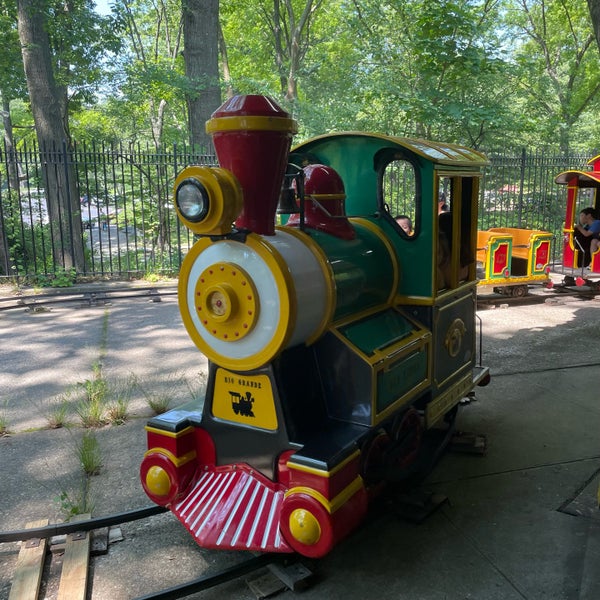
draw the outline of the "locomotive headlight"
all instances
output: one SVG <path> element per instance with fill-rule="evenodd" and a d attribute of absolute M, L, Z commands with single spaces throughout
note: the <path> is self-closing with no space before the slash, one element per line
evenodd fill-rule
<path fill-rule="evenodd" d="M 225 235 L 231 231 L 233 222 L 242 211 L 242 190 L 237 178 L 227 169 L 192 166 L 186 168 L 180 173 L 175 182 L 174 194 L 175 206 L 178 216 L 185 226 L 195 233 L 202 235 Z"/>
<path fill-rule="evenodd" d="M 178 211 L 186 220 L 195 223 L 202 221 L 209 212 L 209 197 L 206 189 L 199 180 L 193 178 L 189 178 L 182 181 L 177 188 L 175 194 L 175 200 Z"/>

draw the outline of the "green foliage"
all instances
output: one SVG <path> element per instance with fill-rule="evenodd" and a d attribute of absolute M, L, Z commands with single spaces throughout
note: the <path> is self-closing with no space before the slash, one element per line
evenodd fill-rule
<path fill-rule="evenodd" d="M 71 268 L 69 269 L 58 269 L 55 273 L 47 275 L 41 275 L 35 278 L 35 283 L 42 287 L 57 287 L 61 288 L 72 287 L 75 282 L 77 277 L 77 273 L 75 268 Z"/>
<path fill-rule="evenodd" d="M 78 495 L 71 494 L 64 490 L 62 490 L 56 500 L 62 513 L 65 517 L 66 521 L 75 516 L 82 514 L 86 512 L 85 499 Z"/>
<path fill-rule="evenodd" d="M 68 3 L 46 0 L 48 13 L 47 25 L 51 45 L 55 79 L 60 87 L 69 88 L 69 100 L 72 109 L 82 105 L 82 103 L 93 101 L 93 94 L 105 80 L 106 74 L 102 57 L 113 55 L 121 50 L 121 30 L 118 22 L 113 16 L 102 16 L 97 13 L 89 0 L 74 0 Z"/>
<path fill-rule="evenodd" d="M 410 0 L 332 0 L 325 2 L 314 0 L 220 0 L 220 16 L 230 77 L 223 85 L 238 93 L 260 93 L 272 96 L 300 122 L 299 140 L 329 131 L 355 129 L 432 138 L 486 148 L 511 145 L 558 148 L 589 147 L 599 134 L 596 116 L 600 101 L 600 79 L 597 48 L 593 43 L 587 4 L 578 0 Z M 195 92 L 184 75 L 180 0 L 156 3 L 145 0 L 116 0 L 111 17 L 96 16 L 87 0 L 77 0 L 68 6 L 48 0 L 53 56 L 59 83 L 72 89 L 70 130 L 77 139 L 110 143 L 148 141 L 157 146 L 187 138 L 186 93 Z M 0 61 L 0 92 L 4 75 L 21 73 L 10 87 L 16 91 L 23 82 L 18 50 L 5 53 Z M 14 7 L 6 5 L 5 18 L 6 48 L 15 48 Z M 292 65 L 290 42 L 304 10 L 311 13 L 298 36 L 298 65 Z M 144 233 L 155 228 L 160 252 L 165 225 L 154 215 L 143 224 Z M 297 87 L 297 98 L 285 100 L 286 84 L 292 69 Z M 25 255 L 14 238 L 15 255 L 27 257 L 27 236 L 20 236 Z M 274 35 L 276 7 L 280 14 L 279 46 Z M 142 257 L 126 257 L 127 269 Z M 13 118 L 26 118 L 21 106 L 19 116 L 13 103 Z M 31 135 L 30 131 L 19 130 L 19 135 Z"/>
<path fill-rule="evenodd" d="M 587 4 L 576 0 L 547 0 L 541 3 L 530 0 L 514 2 L 514 10 L 507 12 L 507 23 L 515 33 L 519 42 L 514 49 L 514 59 L 521 69 L 518 84 L 518 101 L 515 110 L 527 114 L 530 125 L 526 141 L 537 145 L 558 143 L 560 150 L 567 153 L 571 144 L 572 127 L 587 113 L 595 114 L 600 107 L 600 78 L 598 74 L 598 50 L 591 27 Z"/>
<path fill-rule="evenodd" d="M 3 50 L 0 54 L 0 90 L 3 100 L 9 101 L 18 98 L 25 98 L 27 93 L 25 76 L 21 60 L 21 52 L 17 28 L 16 11 L 16 3 L 6 2 L 0 6 L 0 46 Z"/>

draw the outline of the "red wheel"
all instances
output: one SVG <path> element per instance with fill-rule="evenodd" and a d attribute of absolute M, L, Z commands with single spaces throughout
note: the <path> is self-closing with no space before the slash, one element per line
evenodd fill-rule
<path fill-rule="evenodd" d="M 392 426 L 391 435 L 392 435 L 395 458 L 395 464 L 401 469 L 407 469 L 415 460 L 417 456 L 422 442 L 423 432 L 421 417 L 416 409 L 412 408 L 398 416 Z"/>
<path fill-rule="evenodd" d="M 383 467 L 385 466 L 387 453 L 391 443 L 390 436 L 382 429 L 372 432 L 364 443 L 361 450 L 361 463 L 360 472 L 365 482 L 370 484 L 375 483 L 383 479 Z"/>

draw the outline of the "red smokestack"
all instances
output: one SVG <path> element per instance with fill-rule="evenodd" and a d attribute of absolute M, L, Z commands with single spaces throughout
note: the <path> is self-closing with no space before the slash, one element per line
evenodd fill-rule
<path fill-rule="evenodd" d="M 270 98 L 257 95 L 235 96 L 224 103 L 212 115 L 206 126 L 207 132 L 213 136 L 213 140 L 220 166 L 229 170 L 236 176 L 242 186 L 244 198 L 244 206 L 241 214 L 234 224 L 239 228 L 245 228 L 263 235 L 274 235 L 274 227 L 276 211 L 288 159 L 292 136 L 297 131 L 296 122 Z"/>

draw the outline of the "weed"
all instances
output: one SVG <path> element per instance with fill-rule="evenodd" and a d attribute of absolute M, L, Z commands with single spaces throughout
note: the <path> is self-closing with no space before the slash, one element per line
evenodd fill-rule
<path fill-rule="evenodd" d="M 88 428 L 95 427 L 99 427 L 105 424 L 105 405 L 109 387 L 108 383 L 103 376 L 101 362 L 96 362 L 91 366 L 94 374 L 93 379 L 87 379 L 77 384 L 83 391 L 84 395 L 83 399 L 77 404 L 76 411 L 81 420 L 83 426 Z"/>
<path fill-rule="evenodd" d="M 107 420 L 114 425 L 120 425 L 126 422 L 128 417 L 128 412 L 129 400 L 124 398 L 117 398 L 117 399 L 109 403 L 106 409 Z"/>
<path fill-rule="evenodd" d="M 0 412 L 0 436 L 3 436 L 9 434 L 8 421 L 4 414 Z"/>
<path fill-rule="evenodd" d="M 66 393 L 57 397 L 51 401 L 49 412 L 46 417 L 48 425 L 51 429 L 57 429 L 68 425 L 69 399 L 69 393 Z"/>
<path fill-rule="evenodd" d="M 154 414 L 158 415 L 166 412 L 169 408 L 171 404 L 172 399 L 171 395 L 164 393 L 152 392 L 148 393 L 144 392 L 145 397 L 148 404 Z"/>
<path fill-rule="evenodd" d="M 102 403 L 105 401 L 108 391 L 108 382 L 102 377 L 96 377 L 93 379 L 87 379 L 83 382 L 79 382 L 78 385 L 83 389 L 85 396 L 85 401 L 92 403 Z"/>
<path fill-rule="evenodd" d="M 102 461 L 100 449 L 95 433 L 92 431 L 85 431 L 80 442 L 77 446 L 77 454 L 81 465 L 86 475 L 90 476 L 99 474 L 102 465 Z"/>
<path fill-rule="evenodd" d="M 110 386 L 110 395 L 111 399 L 106 409 L 107 420 L 111 423 L 117 425 L 123 424 L 128 419 L 128 409 L 132 392 L 137 387 L 137 378 L 132 373 L 128 378 L 122 381 L 117 381 Z"/>
<path fill-rule="evenodd" d="M 207 376 L 207 372 L 199 372 L 197 377 L 191 380 L 188 378 L 185 379 L 185 383 L 189 394 L 194 402 L 203 399 L 206 390 Z"/>
<path fill-rule="evenodd" d="M 69 269 L 59 269 L 53 274 L 35 276 L 35 284 L 36 284 L 42 287 L 72 287 L 76 280 L 77 276 L 76 271 L 73 267 Z"/>
<path fill-rule="evenodd" d="M 84 399 L 79 402 L 76 407 L 76 411 L 84 428 L 102 427 L 106 423 L 105 410 L 105 405 L 102 398 L 95 397 L 92 400 Z"/>
<path fill-rule="evenodd" d="M 172 403 L 178 387 L 184 379 L 182 375 L 176 373 L 168 376 L 166 381 L 163 384 L 168 391 L 164 392 L 159 390 L 150 390 L 147 386 L 143 385 L 138 382 L 138 387 L 142 392 L 149 407 L 150 407 L 154 414 L 162 414 L 168 410 Z"/>
<path fill-rule="evenodd" d="M 5 410 L 0 410 L 0 436 L 8 435 L 10 433 L 9 429 L 8 420 L 4 411 Z M 8 400 L 3 400 L 4 407 L 8 406 Z"/>
<path fill-rule="evenodd" d="M 81 497 L 84 495 L 79 495 L 76 497 L 63 490 L 56 499 L 59 505 L 61 511 L 67 520 L 72 517 L 86 512 L 86 507 L 85 498 Z"/>

